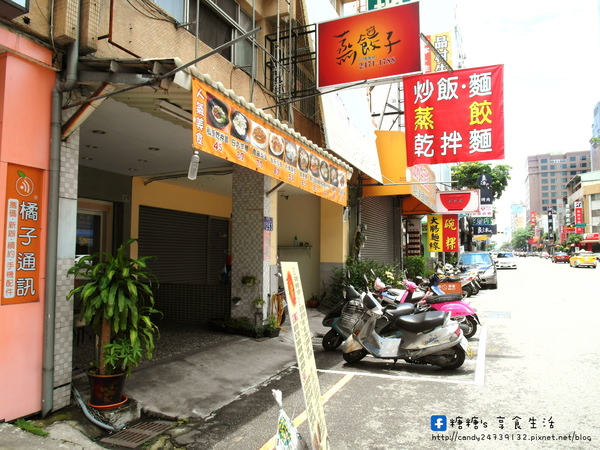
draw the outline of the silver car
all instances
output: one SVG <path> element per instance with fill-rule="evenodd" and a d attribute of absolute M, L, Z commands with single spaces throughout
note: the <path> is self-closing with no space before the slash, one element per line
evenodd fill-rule
<path fill-rule="evenodd" d="M 504 268 L 513 269 L 517 269 L 517 261 L 514 253 L 510 252 L 499 252 L 495 260 L 496 266 L 499 269 Z"/>
<path fill-rule="evenodd" d="M 459 256 L 458 265 L 461 270 L 477 269 L 482 287 L 492 289 L 496 289 L 498 285 L 496 264 L 494 262 L 489 252 L 482 251 L 480 252 L 467 252 L 463 253 Z"/>

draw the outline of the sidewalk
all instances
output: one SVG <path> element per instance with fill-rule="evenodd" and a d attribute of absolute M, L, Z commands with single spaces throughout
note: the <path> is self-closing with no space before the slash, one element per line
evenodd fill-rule
<path fill-rule="evenodd" d="M 197 352 L 156 364 L 149 365 L 134 372 L 126 382 L 125 391 L 129 398 L 135 400 L 140 410 L 154 416 L 180 420 L 191 418 L 205 418 L 280 372 L 296 364 L 294 341 L 290 325 L 288 320 L 284 325 L 288 332 L 281 332 L 277 338 L 252 339 L 240 336 Z M 60 410 L 46 419 L 52 425 L 43 428 L 51 435 L 42 437 L 25 432 L 10 424 L 0 423 L 0 449 L 45 449 L 49 448 L 82 449 L 94 449 L 103 448 L 90 440 L 103 433 L 97 429 L 95 434 L 89 428 L 90 424 L 82 414 L 80 419 L 54 421 Z M 313 337 L 323 335 L 328 329 L 321 325 L 323 314 L 314 308 L 307 308 L 309 324 Z"/>

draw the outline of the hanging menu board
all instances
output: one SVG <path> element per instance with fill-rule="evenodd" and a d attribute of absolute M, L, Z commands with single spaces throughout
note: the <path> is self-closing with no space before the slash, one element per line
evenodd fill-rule
<path fill-rule="evenodd" d="M 193 144 L 194 148 L 259 172 L 311 193 L 343 205 L 347 205 L 347 170 L 343 167 L 284 131 L 276 127 L 264 118 L 242 106 L 237 102 L 227 97 L 197 78 L 193 78 Z"/>

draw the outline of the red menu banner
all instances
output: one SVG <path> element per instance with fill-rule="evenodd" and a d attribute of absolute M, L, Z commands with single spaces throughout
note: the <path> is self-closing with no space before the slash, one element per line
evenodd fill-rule
<path fill-rule="evenodd" d="M 458 215 L 454 214 L 447 214 L 441 215 L 437 214 L 427 216 L 428 251 L 433 252 L 456 252 L 460 251 L 459 244 L 458 219 Z"/>
<path fill-rule="evenodd" d="M 3 252 L 3 264 L 1 304 L 13 304 L 39 301 L 40 296 L 39 289 L 41 270 L 41 230 L 45 220 L 41 215 L 43 196 L 43 170 L 11 164 L 7 166 L 5 217 L 4 230 L 5 242 Z"/>
<path fill-rule="evenodd" d="M 382 79 L 400 78 L 403 74 L 421 72 L 419 1 L 408 4 L 356 15 L 317 24 L 317 89 L 325 90 L 345 84 L 366 81 L 372 82 Z"/>
<path fill-rule="evenodd" d="M 303 144 L 297 139 L 272 125 L 265 119 L 243 107 L 197 78 L 193 78 L 193 148 L 243 166 L 282 181 L 306 191 L 345 206 L 347 202 L 347 170 L 339 164 Z"/>
<path fill-rule="evenodd" d="M 408 166 L 419 164 L 435 164 L 504 159 L 504 112 L 503 89 L 503 65 L 403 77 L 405 101 L 405 110 Z"/>

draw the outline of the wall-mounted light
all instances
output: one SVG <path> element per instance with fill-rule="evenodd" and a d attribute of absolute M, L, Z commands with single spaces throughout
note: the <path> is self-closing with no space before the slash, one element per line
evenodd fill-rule
<path fill-rule="evenodd" d="M 182 109 L 175 105 L 164 100 L 156 100 L 155 102 L 157 109 L 188 124 L 192 124 L 192 114 Z"/>

